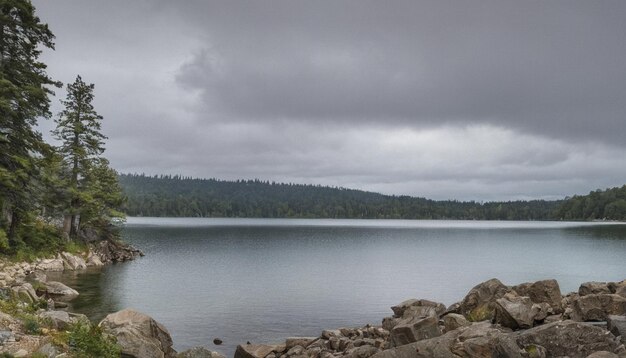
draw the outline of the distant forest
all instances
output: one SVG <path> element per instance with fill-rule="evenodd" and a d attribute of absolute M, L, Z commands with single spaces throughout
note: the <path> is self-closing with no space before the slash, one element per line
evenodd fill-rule
<path fill-rule="evenodd" d="M 393 219 L 449 219 L 490 220 L 544 220 L 552 218 L 553 213 L 561 207 L 562 201 L 546 201 L 542 200 L 480 203 L 471 201 L 465 202 L 451 200 L 441 201 L 405 196 L 393 196 L 357 190 L 314 185 L 288 184 L 254 180 L 225 181 L 214 179 L 196 179 L 175 175 L 149 176 L 133 174 L 121 174 L 118 179 L 127 197 L 125 212 L 131 216 L 208 217 L 310 218 L 370 218 Z"/>

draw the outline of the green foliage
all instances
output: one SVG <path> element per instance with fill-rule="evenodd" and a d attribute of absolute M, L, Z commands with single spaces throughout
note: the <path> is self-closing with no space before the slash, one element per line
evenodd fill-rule
<path fill-rule="evenodd" d="M 36 317 L 32 315 L 22 315 L 21 319 L 24 326 L 24 330 L 26 332 L 24 333 L 36 335 L 34 334 L 40 334 L 40 332 L 41 328 L 40 323 Z"/>
<path fill-rule="evenodd" d="M 100 357 L 103 358 L 119 358 L 121 354 L 121 349 L 118 345 L 114 337 L 103 334 L 103 333 L 99 326 L 83 324 L 74 324 L 69 333 L 68 342 L 73 357 L 80 358 Z"/>
<path fill-rule="evenodd" d="M 601 190 L 592 191 L 588 195 L 580 196 L 576 196 L 566 199 L 557 209 L 554 215 L 556 219 L 567 220 L 611 220 L 626 221 L 626 184 L 625 186 Z"/>
<path fill-rule="evenodd" d="M 391 196 L 356 190 L 320 186 L 272 183 L 257 180 L 241 181 L 222 181 L 214 179 L 194 179 L 177 176 L 153 176 L 122 174 L 118 179 L 128 199 L 125 210 L 128 215 L 135 216 L 212 217 L 315 218 L 432 219 L 533 220 L 547 220 L 560 202 L 539 200 L 531 201 L 493 202 L 486 203 L 449 201 L 438 201 L 406 196 Z"/>
<path fill-rule="evenodd" d="M 7 252 L 9 249 L 9 243 L 8 238 L 5 232 L 1 227 L 0 229 L 0 252 Z"/>

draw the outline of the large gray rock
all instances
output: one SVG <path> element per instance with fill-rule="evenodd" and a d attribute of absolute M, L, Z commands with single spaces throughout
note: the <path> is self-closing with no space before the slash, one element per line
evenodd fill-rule
<path fill-rule="evenodd" d="M 445 332 L 449 332 L 458 329 L 458 328 L 467 326 L 472 324 L 462 315 L 453 313 L 449 313 L 443 317 L 444 328 Z"/>
<path fill-rule="evenodd" d="M 21 301 L 30 303 L 38 301 L 39 299 L 33 287 L 30 283 L 21 283 L 21 284 L 11 287 L 11 289 L 16 297 Z"/>
<path fill-rule="evenodd" d="M 446 311 L 446 307 L 441 303 L 423 299 L 409 299 L 391 308 L 394 313 L 394 317 L 398 318 L 403 317 L 403 318 L 414 317 L 427 317 L 429 316 L 438 317 Z"/>
<path fill-rule="evenodd" d="M 603 351 L 599 351 L 593 353 L 586 357 L 589 358 L 618 358 L 620 357 L 616 354 L 611 352 Z"/>
<path fill-rule="evenodd" d="M 71 318 L 69 313 L 65 311 L 44 311 L 38 315 L 39 318 L 45 322 L 46 322 L 53 328 L 60 330 L 64 330 L 70 326 L 73 322 L 72 318 Z"/>
<path fill-rule="evenodd" d="M 558 314 L 563 312 L 562 303 L 562 295 L 557 281 L 553 279 L 548 280 L 543 280 L 532 283 L 524 283 L 511 288 L 520 296 L 526 296 L 530 298 L 533 303 L 548 303 L 552 309 L 551 314 Z"/>
<path fill-rule="evenodd" d="M 609 315 L 607 318 L 607 329 L 616 336 L 622 337 L 621 338 L 622 343 L 626 344 L 626 316 L 622 315 L 621 316 L 615 315 Z"/>
<path fill-rule="evenodd" d="M 579 295 L 582 296 L 593 294 L 608 294 L 612 293 L 608 282 L 597 282 L 586 282 L 580 285 L 578 292 Z"/>
<path fill-rule="evenodd" d="M 606 321 L 609 315 L 626 315 L 626 298 L 616 294 L 587 294 L 589 295 L 580 296 L 572 302 L 570 317 L 576 321 Z"/>
<path fill-rule="evenodd" d="M 296 346 L 301 346 L 305 348 L 314 341 L 317 340 L 317 337 L 288 337 L 285 342 L 286 347 L 286 351 Z"/>
<path fill-rule="evenodd" d="M 81 257 L 67 252 L 64 252 L 60 254 L 63 261 L 64 269 L 69 270 L 77 270 L 86 269 L 87 267 L 85 260 Z"/>
<path fill-rule="evenodd" d="M 59 258 L 55 259 L 43 259 L 39 261 L 35 264 L 35 268 L 38 270 L 45 271 L 63 271 L 64 267 L 63 260 Z"/>
<path fill-rule="evenodd" d="M 209 350 L 203 347 L 195 347 L 177 354 L 177 358 L 226 358 L 221 353 L 215 352 Z"/>
<path fill-rule="evenodd" d="M 244 345 L 238 345 L 234 354 L 234 358 L 264 358 L 269 355 L 273 353 L 282 353 L 285 349 L 285 345 L 276 345 L 254 344 L 248 344 Z"/>
<path fill-rule="evenodd" d="M 55 299 L 65 300 L 69 300 L 74 298 L 78 296 L 79 294 L 77 291 L 69 287 L 62 283 L 54 281 L 49 281 L 45 283 L 46 291 L 48 295 L 56 296 Z"/>
<path fill-rule="evenodd" d="M 131 309 L 127 309 L 107 315 L 99 324 L 105 333 L 109 334 L 117 338 L 117 343 L 122 347 L 122 353 L 128 356 L 138 358 L 162 358 L 175 357 L 177 353 L 173 350 L 171 336 L 165 327 L 153 319 L 149 316 Z"/>
<path fill-rule="evenodd" d="M 617 338 L 602 328 L 569 320 L 546 324 L 523 331 L 517 332 L 517 344 L 522 347 L 528 346 L 533 344 L 541 346 L 546 349 L 548 357 L 586 357 L 590 354 L 597 351 L 607 351 L 617 353 L 624 349 Z"/>
<path fill-rule="evenodd" d="M 511 291 L 510 288 L 501 283 L 499 280 L 494 278 L 479 284 L 472 288 L 464 298 L 457 309 L 457 313 L 464 315 L 468 320 L 473 321 L 491 320 L 493 318 L 495 311 L 495 301 Z"/>
<path fill-rule="evenodd" d="M 495 322 L 512 329 L 523 329 L 532 327 L 534 322 L 534 317 L 536 313 L 533 309 L 533 303 L 529 297 L 521 297 L 510 293 L 496 300 L 495 309 Z"/>
<path fill-rule="evenodd" d="M 438 319 L 435 317 L 429 316 L 431 317 L 413 317 L 404 320 L 393 328 L 390 333 L 390 342 L 393 347 L 397 347 L 414 342 L 435 337 L 441 335 L 438 325 Z"/>

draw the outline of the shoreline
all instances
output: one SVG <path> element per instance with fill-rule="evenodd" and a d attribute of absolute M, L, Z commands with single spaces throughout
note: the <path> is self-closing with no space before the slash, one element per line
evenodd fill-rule
<path fill-rule="evenodd" d="M 449 306 L 426 299 L 410 299 L 391 307 L 393 315 L 381 319 L 381 324 L 369 324 L 362 327 L 326 329 L 317 337 L 290 337 L 278 344 L 257 343 L 237 345 L 234 358 L 409 358 L 432 357 L 548 357 L 557 356 L 626 358 L 626 280 L 618 282 L 583 282 L 577 291 L 563 295 L 556 280 L 545 280 L 508 286 L 494 278 L 474 286 L 462 300 Z M 0 260 L 0 286 L 18 299 L 32 305 L 47 297 L 47 307 L 38 309 L 35 314 L 49 325 L 38 334 L 28 334 L 18 320 L 5 312 L 0 315 L 0 324 L 10 322 L 0 329 L 0 353 L 7 352 L 16 357 L 55 350 L 56 354 L 48 357 L 63 357 L 62 347 L 51 345 L 53 334 L 87 318 L 83 315 L 67 312 L 67 301 L 81 294 L 59 282 L 47 281 L 46 272 L 80 271 L 90 267 L 100 267 L 121 258 L 134 259 L 142 253 L 123 244 L 118 257 L 110 250 L 100 250 L 93 246 L 81 255 L 60 252 L 55 258 L 40 259 L 30 263 L 9 263 Z M 116 338 L 124 353 L 138 358 L 161 357 L 224 358 L 222 354 L 211 351 L 204 347 L 194 347 L 178 354 L 174 349 L 172 340 L 166 328 L 147 315 L 130 309 L 125 309 L 106 316 L 97 326 Z M 3 332 L 9 332 L 7 339 L 1 340 Z"/>

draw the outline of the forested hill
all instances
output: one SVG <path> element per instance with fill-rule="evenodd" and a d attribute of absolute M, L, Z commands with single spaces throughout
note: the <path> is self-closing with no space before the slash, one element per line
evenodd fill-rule
<path fill-rule="evenodd" d="M 601 190 L 592 191 L 587 195 L 568 198 L 558 207 L 554 215 L 556 217 L 565 220 L 615 220 L 626 221 L 626 184 L 625 186 Z"/>
<path fill-rule="evenodd" d="M 178 176 L 153 176 L 121 174 L 119 181 L 128 198 L 125 210 L 129 216 L 208 217 L 310 218 L 384 218 L 407 219 L 466 219 L 507 220 L 549 220 L 561 202 L 544 200 L 482 203 L 453 201 L 440 201 L 404 196 L 391 196 L 357 190 L 309 185 L 273 183 L 256 180 L 225 181 L 213 179 L 195 179 Z"/>

